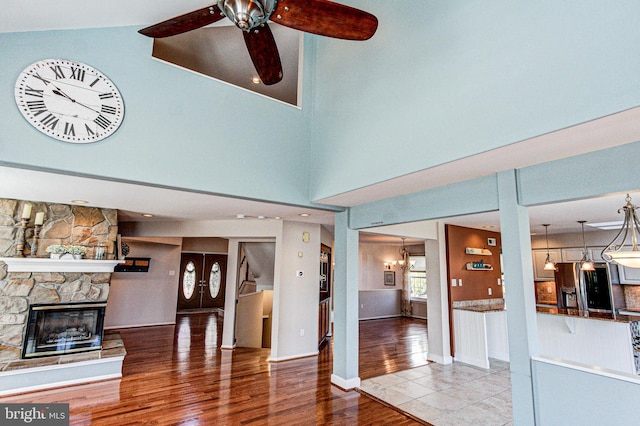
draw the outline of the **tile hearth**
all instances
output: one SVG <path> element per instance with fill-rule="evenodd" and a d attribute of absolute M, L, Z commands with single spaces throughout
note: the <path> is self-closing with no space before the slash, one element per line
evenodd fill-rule
<path fill-rule="evenodd" d="M 102 350 L 27 359 L 17 359 L 0 362 L 0 395 L 7 395 L 43 389 L 122 377 L 122 365 L 126 352 L 123 341 L 119 333 L 107 331 L 103 337 Z"/>
<path fill-rule="evenodd" d="M 436 426 L 457 425 L 512 425 L 511 389 L 509 363 L 490 359 L 490 369 L 486 370 L 460 363 L 445 365 L 433 363 L 420 367 L 368 379 L 362 381 L 360 391 L 395 407 L 417 418 Z"/>
<path fill-rule="evenodd" d="M 119 333 L 111 333 L 105 332 L 102 344 L 102 350 L 98 350 L 54 356 L 38 357 L 38 358 L 14 360 L 5 362 L 0 362 L 0 372 L 62 364 L 67 364 L 75 362 L 103 359 L 112 357 L 125 356 L 126 352 L 123 341 Z"/>

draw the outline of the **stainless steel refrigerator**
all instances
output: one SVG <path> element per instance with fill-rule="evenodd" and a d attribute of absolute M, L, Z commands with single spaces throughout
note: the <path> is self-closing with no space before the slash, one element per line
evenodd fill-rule
<path fill-rule="evenodd" d="M 555 272 L 558 307 L 561 308 L 577 309 L 585 311 L 604 312 L 613 312 L 611 281 L 608 266 L 604 263 L 595 263 L 595 271 L 581 271 L 579 263 L 558 263 L 556 272 Z"/>

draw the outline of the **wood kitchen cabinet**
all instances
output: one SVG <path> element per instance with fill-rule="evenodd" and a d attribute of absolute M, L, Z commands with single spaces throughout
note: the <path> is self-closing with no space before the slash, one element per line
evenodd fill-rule
<path fill-rule="evenodd" d="M 584 250 L 583 248 L 561 248 L 561 261 L 569 263 L 574 262 L 580 262 L 583 256 Z"/>
<path fill-rule="evenodd" d="M 544 265 L 546 260 L 547 252 L 547 249 L 542 250 L 533 250 L 534 281 L 554 281 L 554 270 L 544 270 Z M 561 255 L 561 251 L 558 249 L 550 249 L 549 251 L 550 259 L 554 262 L 560 262 L 562 258 Z"/>
<path fill-rule="evenodd" d="M 619 265 L 617 265 L 619 275 L 620 283 L 623 284 L 631 284 L 640 285 L 640 268 L 632 268 L 626 267 Z"/>

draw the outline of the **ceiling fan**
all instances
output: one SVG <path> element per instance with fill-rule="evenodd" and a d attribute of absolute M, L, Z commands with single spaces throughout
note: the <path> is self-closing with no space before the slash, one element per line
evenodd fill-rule
<path fill-rule="evenodd" d="M 326 0 L 218 0 L 217 3 L 167 20 L 139 30 L 141 34 L 155 38 L 172 36 L 203 27 L 227 17 L 239 28 L 243 31 L 245 43 L 253 63 L 262 82 L 266 85 L 271 85 L 281 81 L 283 73 L 280 58 L 275 40 L 267 22 L 269 20 L 290 28 L 319 35 L 350 40 L 367 40 L 375 33 L 378 23 L 377 18 L 371 14 L 355 8 Z"/>

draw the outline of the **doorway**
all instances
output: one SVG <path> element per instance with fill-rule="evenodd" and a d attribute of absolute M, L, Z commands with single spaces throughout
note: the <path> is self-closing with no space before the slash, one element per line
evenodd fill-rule
<path fill-rule="evenodd" d="M 177 311 L 200 309 L 223 309 L 225 300 L 227 255 L 218 254 L 182 253 L 181 260 L 179 289 L 178 294 Z"/>

